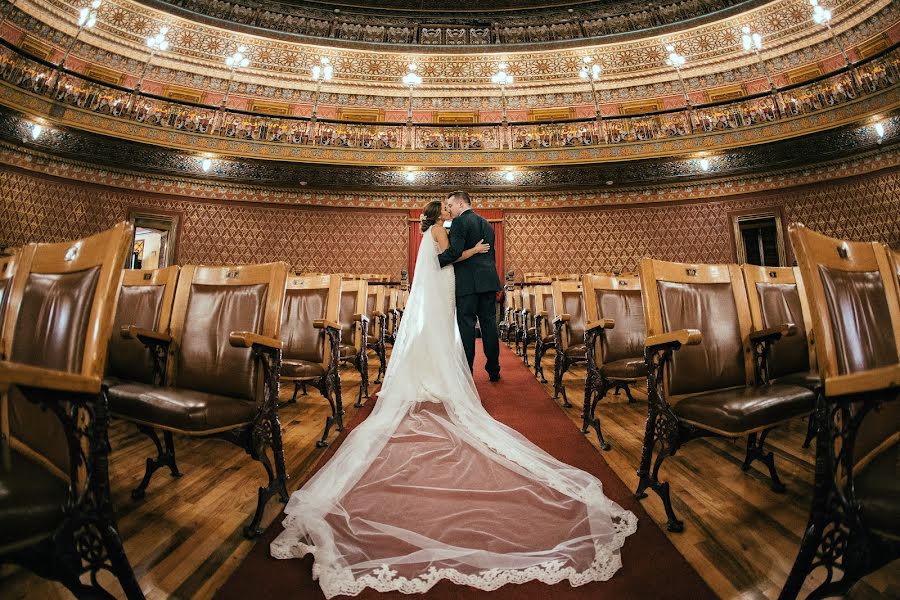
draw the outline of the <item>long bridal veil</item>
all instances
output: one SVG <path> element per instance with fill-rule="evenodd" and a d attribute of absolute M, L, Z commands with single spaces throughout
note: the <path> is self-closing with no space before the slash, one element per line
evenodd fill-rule
<path fill-rule="evenodd" d="M 425 235 L 416 261 L 415 278 L 378 400 L 370 416 L 350 433 L 332 459 L 289 499 L 283 531 L 271 544 L 270 551 L 275 558 L 298 558 L 312 552 L 315 559 L 313 572 L 326 596 L 359 594 L 367 586 L 379 591 L 425 592 L 442 578 L 485 590 L 532 580 L 553 584 L 567 579 L 572 586 L 610 578 L 621 566 L 619 551 L 626 537 L 636 530 L 636 517 L 604 496 L 601 482 L 589 474 L 559 462 L 512 429 L 495 420 L 483 409 L 467 364 L 456 322 L 452 268 L 441 271 L 431 235 Z"/>

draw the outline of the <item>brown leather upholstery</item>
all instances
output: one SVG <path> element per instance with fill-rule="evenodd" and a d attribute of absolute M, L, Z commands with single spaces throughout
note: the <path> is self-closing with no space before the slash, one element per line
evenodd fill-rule
<path fill-rule="evenodd" d="M 60 274 L 31 273 L 28 277 L 15 328 L 11 361 L 70 372 L 80 372 L 82 364 L 83 353 L 91 307 L 101 267 L 94 267 L 86 270 Z M 69 455 L 63 426 L 56 416 L 28 400 L 24 394 L 34 397 L 47 391 L 21 389 L 14 387 L 10 389 L 9 402 L 10 433 L 15 438 L 65 472 L 69 470 Z"/>
<path fill-rule="evenodd" d="M 562 291 L 562 313 L 570 315 L 571 319 L 567 323 L 569 345 L 583 345 L 585 330 L 585 319 L 582 295 L 580 291 Z M 583 349 L 581 354 L 584 355 Z"/>
<path fill-rule="evenodd" d="M 159 426 L 190 432 L 198 432 L 231 427 L 251 421 L 257 411 L 255 402 L 234 397 L 182 388 L 155 387 L 150 385 L 125 383 L 110 390 L 110 395 L 115 395 L 115 412 L 127 418 Z"/>
<path fill-rule="evenodd" d="M 631 358 L 626 358 L 602 365 L 601 371 L 607 378 L 622 379 L 627 379 L 643 377 L 647 375 L 646 363 L 643 357 L 633 357 Z"/>
<path fill-rule="evenodd" d="M 316 288 L 314 289 L 287 289 L 282 317 L 281 332 L 281 339 L 283 343 L 283 361 L 297 361 L 320 362 L 324 361 L 325 339 L 324 329 L 316 329 L 313 324 L 315 320 L 325 318 L 329 288 Z M 282 375 L 289 376 L 285 371 L 283 362 Z"/>
<path fill-rule="evenodd" d="M 11 361 L 69 372 L 81 371 L 82 356 L 90 313 L 90 308 L 100 271 L 100 266 L 80 271 L 58 274 L 31 273 L 28 277 L 14 331 L 14 347 L 11 353 Z"/>
<path fill-rule="evenodd" d="M 108 348 L 107 373 L 109 377 L 152 384 L 154 376 L 152 355 L 140 340 L 123 338 L 119 333 L 122 326 L 135 325 L 143 329 L 156 330 L 158 326 L 165 286 L 159 285 L 121 286 L 116 315 Z"/>
<path fill-rule="evenodd" d="M 616 326 L 612 329 L 606 329 L 602 338 L 603 358 L 604 362 L 609 363 L 636 357 L 643 363 L 643 347 L 646 334 L 642 300 L 640 290 L 596 290 L 597 314 L 602 318 L 613 319 Z"/>
<path fill-rule="evenodd" d="M 266 300 L 267 284 L 234 286 L 192 284 L 184 321 L 181 347 L 177 355 L 176 387 L 256 401 L 257 363 L 251 354 L 251 348 L 233 348 L 229 341 L 230 332 L 237 331 L 259 332 L 262 326 L 263 308 Z"/>
<path fill-rule="evenodd" d="M 282 359 L 281 377 L 301 379 L 319 377 L 325 374 L 326 371 L 320 362 L 311 362 L 298 359 Z"/>
<path fill-rule="evenodd" d="M 0 550 L 15 547 L 20 543 L 50 535 L 63 521 L 62 507 L 66 497 L 67 485 L 66 481 L 50 473 L 47 469 L 16 451 L 11 451 L 11 470 L 0 469 Z"/>
<path fill-rule="evenodd" d="M 342 329 L 342 334 L 341 339 L 343 344 L 354 346 L 356 339 L 356 323 L 352 318 L 358 311 L 356 305 L 356 293 L 342 293 L 340 300 L 339 319 Z"/>
<path fill-rule="evenodd" d="M 737 313 L 731 283 L 681 283 L 658 281 L 663 327 L 666 332 L 688 328 L 700 330 L 703 335 L 703 342 L 697 345 L 683 347 L 674 354 L 670 370 L 669 393 L 674 395 L 746 385 L 746 376 L 742 342 Z"/>
<path fill-rule="evenodd" d="M 832 269 L 820 264 L 819 269 L 834 330 L 837 366 L 839 374 L 846 374 L 898 363 L 898 356 L 891 327 L 885 325 L 891 322 L 883 281 L 880 272 L 855 272 Z"/>
<path fill-rule="evenodd" d="M 888 538 L 900 539 L 900 475 L 900 444 L 895 444 L 884 451 L 868 464 L 855 473 L 854 482 L 857 499 L 860 505 L 862 521 L 867 527 Z"/>
<path fill-rule="evenodd" d="M 820 386 L 822 382 L 821 376 L 817 373 L 806 371 L 801 371 L 799 372 L 789 373 L 771 381 L 778 383 L 803 386 L 811 389 Z M 780 341 L 775 344 L 780 343 L 782 342 Z"/>
<path fill-rule="evenodd" d="M 586 347 L 584 343 L 578 343 L 580 344 L 571 345 L 566 349 L 565 354 L 570 357 L 575 358 L 582 358 L 586 356 Z"/>
<path fill-rule="evenodd" d="M 810 371 L 808 343 L 797 284 L 756 282 L 756 292 L 759 296 L 763 328 L 775 327 L 790 322 L 798 327 L 796 335 L 785 337 L 773 345 L 770 352 L 769 369 L 769 378 L 777 378 L 788 373 L 805 372 Z"/>
<path fill-rule="evenodd" d="M 780 421 L 803 415 L 812 411 L 815 396 L 811 390 L 802 387 L 777 384 L 767 386 L 751 387 L 713 391 L 691 396 L 680 401 L 673 406 L 674 413 L 680 418 L 707 428 L 730 434 L 738 435 L 774 424 Z"/>

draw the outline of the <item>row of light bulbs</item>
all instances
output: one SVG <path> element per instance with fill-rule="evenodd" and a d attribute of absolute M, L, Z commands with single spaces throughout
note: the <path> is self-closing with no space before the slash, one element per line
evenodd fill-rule
<path fill-rule="evenodd" d="M 89 6 L 81 9 L 78 21 L 80 29 L 91 28 L 96 24 L 99 9 L 103 0 L 94 0 Z M 333 78 L 334 69 L 329 58 L 321 56 L 320 63 L 311 67 L 311 79 L 316 82 L 329 81 Z M 599 80 L 603 70 L 601 65 L 591 56 L 585 56 L 578 75 L 583 79 L 593 81 Z M 151 49 L 151 55 L 157 51 L 164 52 L 170 47 L 167 37 L 169 26 L 162 26 L 157 34 L 146 39 L 146 46 Z M 250 60 L 246 54 L 249 49 L 244 45 L 239 45 L 237 51 L 225 58 L 225 63 L 232 71 L 249 66 Z M 741 28 L 742 45 L 745 51 L 759 51 L 762 47 L 762 36 L 756 32 L 752 32 L 748 25 Z M 498 71 L 492 75 L 491 81 L 502 87 L 514 85 L 514 77 L 508 70 L 509 64 L 501 61 L 498 65 Z M 820 5 L 818 0 L 808 0 L 813 9 L 812 19 L 816 24 L 829 26 L 832 12 Z M 679 71 L 686 63 L 686 57 L 677 52 L 673 44 L 667 44 L 664 49 L 669 53 L 665 63 Z M 424 78 L 418 73 L 418 64 L 410 63 L 401 81 L 410 88 L 420 85 Z"/>

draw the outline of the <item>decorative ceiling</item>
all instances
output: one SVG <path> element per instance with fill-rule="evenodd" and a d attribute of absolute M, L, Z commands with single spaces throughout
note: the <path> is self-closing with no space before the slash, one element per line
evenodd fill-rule
<path fill-rule="evenodd" d="M 704 17 L 657 21 L 631 35 L 572 40 L 551 39 L 526 45 L 492 43 L 488 49 L 470 44 L 380 43 L 345 44 L 341 39 L 314 39 L 256 25 L 274 4 L 253 3 L 257 23 L 249 29 L 226 18 L 208 19 L 188 10 L 198 2 L 212 2 L 227 15 L 243 15 L 243 4 L 218 0 L 102 0 L 92 27 L 78 25 L 86 0 L 18 0 L 0 8 L 0 104 L 32 117 L 39 126 L 81 130 L 207 157 L 229 157 L 309 164 L 380 166 L 394 169 L 483 168 L 624 163 L 641 159 L 693 160 L 848 126 L 871 126 L 900 107 L 900 4 L 887 0 L 826 0 L 833 16 L 828 23 L 815 22 L 808 0 L 733 2 L 726 0 L 685 0 L 678 5 L 682 18 L 699 5 L 707 7 Z M 299 2 L 278 4 L 295 10 L 321 10 L 341 15 L 373 9 L 386 18 L 413 5 L 402 2 L 376 7 L 348 4 L 335 13 L 336 3 Z M 544 11 L 635 10 L 640 4 L 592 3 L 534 4 L 521 14 Z M 741 37 L 743 27 L 763 35 L 759 51 L 746 51 Z M 327 59 L 334 75 L 327 81 L 310 76 Z M 401 80 L 415 62 L 421 85 L 407 85 Z M 499 86 L 496 77 L 504 64 L 515 84 Z M 150 47 L 146 42 L 164 30 L 166 48 Z M 581 70 L 595 64 L 596 79 L 580 77 Z M 418 15 L 427 13 L 433 4 L 416 2 Z"/>
<path fill-rule="evenodd" d="M 540 44 L 609 36 L 624 36 L 722 17 L 724 13 L 745 10 L 753 5 L 763 4 L 765 0 L 662 0 L 653 6 L 643 2 L 586 1 L 576 2 L 501 1 L 462 0 L 452 3 L 425 0 L 420 2 L 326 2 L 235 0 L 142 0 L 145 4 L 213 21 L 225 21 L 236 27 L 255 28 L 295 35 L 360 44 L 418 45 L 423 47 Z"/>

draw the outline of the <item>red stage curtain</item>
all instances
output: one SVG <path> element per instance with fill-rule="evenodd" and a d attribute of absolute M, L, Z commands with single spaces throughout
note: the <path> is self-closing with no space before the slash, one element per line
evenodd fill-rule
<path fill-rule="evenodd" d="M 504 240 L 503 211 L 499 209 L 476 210 L 480 215 L 491 222 L 495 232 L 494 248 L 497 262 L 497 270 L 501 283 L 505 281 L 504 266 Z M 409 269 L 410 281 L 412 281 L 418 251 L 422 238 L 422 234 L 420 225 L 421 209 L 413 209 L 409 211 L 410 226 L 409 245 Z"/>

